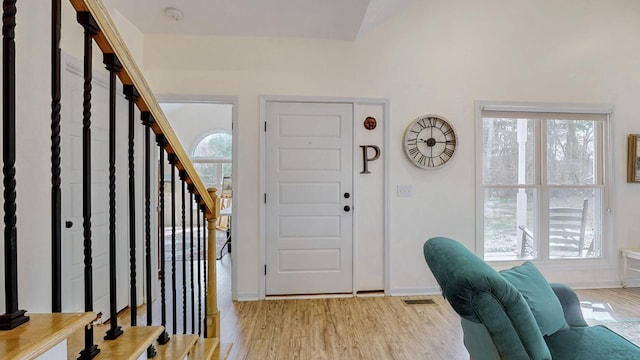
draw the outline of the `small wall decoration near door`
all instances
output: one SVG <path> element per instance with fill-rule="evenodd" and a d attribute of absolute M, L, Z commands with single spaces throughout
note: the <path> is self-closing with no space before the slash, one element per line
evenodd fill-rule
<path fill-rule="evenodd" d="M 434 169 L 439 168 L 449 163 L 455 152 L 457 144 L 457 139 L 455 131 L 449 121 L 442 116 L 429 114 L 419 117 L 411 122 L 407 128 L 404 135 L 403 142 L 404 150 L 409 160 L 415 165 L 423 169 Z"/>
<path fill-rule="evenodd" d="M 370 130 L 372 130 L 376 128 L 377 124 L 376 118 L 369 116 L 364 120 L 364 125 L 365 129 Z"/>

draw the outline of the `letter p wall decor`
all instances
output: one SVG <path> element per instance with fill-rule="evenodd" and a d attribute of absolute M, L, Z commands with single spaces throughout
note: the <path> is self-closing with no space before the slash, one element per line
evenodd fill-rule
<path fill-rule="evenodd" d="M 370 161 L 374 161 L 378 159 L 379 159 L 380 155 L 381 152 L 379 147 L 375 145 L 361 145 L 362 152 L 363 156 L 363 170 L 359 173 L 364 174 L 370 174 L 370 171 L 368 169 L 368 162 Z M 373 156 L 369 156 L 370 154 L 369 148 L 373 150 Z"/>

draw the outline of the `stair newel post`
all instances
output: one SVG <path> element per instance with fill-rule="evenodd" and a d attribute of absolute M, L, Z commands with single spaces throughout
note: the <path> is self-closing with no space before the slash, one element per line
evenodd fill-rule
<path fill-rule="evenodd" d="M 60 46 L 61 30 L 61 0 L 52 0 L 51 23 L 51 186 L 51 216 L 52 252 L 51 256 L 52 262 L 52 313 L 61 312 L 62 308 L 62 231 L 61 226 L 62 222 L 61 207 L 61 129 L 61 50 Z"/>
<path fill-rule="evenodd" d="M 109 138 L 108 142 L 109 154 L 109 277 L 110 327 L 104 338 L 106 340 L 115 340 L 124 332 L 117 322 L 117 277 L 116 210 L 116 74 L 121 71 L 122 65 L 115 54 L 107 53 L 103 55 L 104 64 L 109 72 Z M 134 308 L 131 312 L 135 312 Z"/>
<path fill-rule="evenodd" d="M 134 85 L 124 85 L 123 90 L 125 97 L 128 102 L 128 158 L 129 174 L 128 183 L 129 223 L 129 243 L 130 265 L 130 292 L 131 318 L 130 322 L 131 326 L 137 326 L 137 303 L 136 254 L 136 221 L 135 170 L 135 103 L 139 99 L 139 94 Z"/>
<path fill-rule="evenodd" d="M 191 299 L 190 297 L 191 305 L 191 322 L 192 326 L 191 330 L 191 334 L 195 334 L 195 304 L 194 271 L 194 222 L 193 215 L 194 195 L 195 187 L 192 183 L 188 185 L 189 197 L 189 209 L 190 217 L 189 215 L 190 241 L 190 247 L 189 245 L 190 253 L 190 287 Z"/>
<path fill-rule="evenodd" d="M 203 275 L 204 297 L 203 303 L 204 303 L 203 335 L 206 339 L 207 335 L 207 313 L 208 283 L 207 279 L 209 258 L 208 259 L 207 244 L 206 234 L 207 226 L 207 222 L 206 218 L 207 208 L 205 202 L 200 205 L 202 220 L 202 242 L 204 258 L 203 261 Z M 209 196 L 207 193 L 205 196 Z"/>
<path fill-rule="evenodd" d="M 182 236 L 182 304 L 183 326 L 183 334 L 187 334 L 187 282 L 186 265 L 187 261 L 186 244 L 186 186 L 187 172 L 181 169 L 179 173 L 181 181 L 181 214 Z"/>
<path fill-rule="evenodd" d="M 177 293 L 176 286 L 177 288 L 176 267 L 176 193 L 175 189 L 176 185 L 175 176 L 177 160 L 178 160 L 177 156 L 172 153 L 168 155 L 168 160 L 171 166 L 171 264 L 172 276 L 171 280 L 172 306 L 172 334 L 176 335 L 177 323 Z"/>
<path fill-rule="evenodd" d="M 0 316 L 0 330 L 7 330 L 12 329 L 28 321 L 29 317 L 25 316 L 26 310 L 18 310 L 18 274 L 17 251 L 17 222 L 16 181 L 15 158 L 16 154 L 15 129 L 16 122 L 15 89 L 15 31 L 16 1 L 5 1 L 3 3 L 3 76 L 2 80 L 3 86 L 3 165 L 4 187 L 4 252 L 5 274 L 5 295 L 6 313 Z"/>
<path fill-rule="evenodd" d="M 198 335 L 202 335 L 202 298 L 203 294 L 202 290 L 203 286 L 202 277 L 201 271 L 202 273 L 201 252 L 202 254 L 201 237 L 200 206 L 202 198 L 198 193 L 196 197 L 197 210 L 196 215 L 197 239 L 197 273 L 198 295 Z"/>
<path fill-rule="evenodd" d="M 207 189 L 213 203 L 213 209 L 209 209 L 206 213 L 208 239 L 207 237 L 208 248 L 207 279 L 208 277 L 207 288 L 207 329 L 205 337 L 216 338 L 220 338 L 220 316 L 217 304 L 216 257 L 216 226 L 217 220 L 220 215 L 219 197 L 217 195 L 217 189 L 213 188 Z"/>
<path fill-rule="evenodd" d="M 150 112 L 141 112 L 141 121 L 145 128 L 144 133 L 144 194 L 145 228 L 144 232 L 145 236 L 145 281 L 146 309 L 147 325 L 149 326 L 153 324 L 152 315 L 153 311 L 151 305 L 153 301 L 152 290 L 152 272 L 151 239 L 151 148 L 151 128 L 155 121 Z M 147 349 L 147 358 L 153 358 L 157 353 L 155 347 L 151 344 Z"/>
<path fill-rule="evenodd" d="M 155 138 L 160 149 L 159 170 L 159 186 L 158 190 L 159 194 L 159 235 L 160 241 L 160 274 L 159 274 L 161 290 L 161 324 L 165 329 L 158 339 L 158 342 L 163 345 L 167 343 L 170 339 L 170 338 L 166 330 L 166 294 L 165 249 L 164 234 L 165 222 L 164 218 L 165 214 L 165 202 L 164 193 L 165 189 L 164 182 L 165 154 L 165 148 L 168 144 L 168 143 L 164 135 L 158 134 Z"/>
<path fill-rule="evenodd" d="M 91 183 L 91 110 L 92 74 L 92 46 L 93 38 L 99 31 L 99 27 L 89 12 L 77 12 L 77 21 L 84 27 L 84 65 L 83 75 L 84 79 L 83 88 L 83 130 L 82 134 L 83 190 L 83 222 L 84 268 L 84 289 L 85 311 L 89 312 L 93 310 L 93 284 L 92 253 L 91 198 L 92 194 Z M 85 329 L 85 347 L 80 353 L 79 359 L 93 359 L 100 351 L 93 341 L 93 327 L 88 325 Z"/>

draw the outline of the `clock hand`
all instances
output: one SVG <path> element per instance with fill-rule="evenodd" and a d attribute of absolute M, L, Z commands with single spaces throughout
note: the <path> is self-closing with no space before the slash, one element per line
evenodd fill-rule
<path fill-rule="evenodd" d="M 438 142 L 433 138 L 425 139 L 418 138 L 417 140 L 427 144 L 427 146 L 432 147 Z"/>

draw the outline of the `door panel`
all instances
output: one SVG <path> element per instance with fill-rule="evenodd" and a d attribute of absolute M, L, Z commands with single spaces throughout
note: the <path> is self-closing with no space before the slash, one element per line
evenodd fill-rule
<path fill-rule="evenodd" d="M 65 56 L 66 62 L 62 77 L 63 86 L 62 123 L 62 219 L 63 223 L 62 242 L 62 285 L 63 293 L 62 304 L 64 312 L 73 312 L 84 311 L 84 245 L 83 222 L 82 163 L 82 140 L 83 88 L 82 65 L 77 61 Z M 94 313 L 103 312 L 103 321 L 109 318 L 109 224 L 108 143 L 108 90 L 104 70 L 96 69 L 92 86 L 92 104 L 91 149 L 92 211 L 91 222 Z M 119 159 L 116 165 L 118 218 L 116 222 L 117 240 L 117 271 L 118 275 L 117 308 L 122 309 L 128 305 L 128 228 L 126 203 L 127 187 L 121 183 L 127 180 L 127 166 Z M 118 96 L 118 120 L 123 119 L 123 110 L 127 107 L 122 97 Z M 118 137 L 122 137 L 125 127 L 119 124 Z M 70 227 L 63 226 L 70 221 Z M 121 145 L 118 149 L 127 149 Z"/>
<path fill-rule="evenodd" d="M 267 257 L 266 295 L 337 293 L 352 293 L 352 211 L 345 211 L 345 206 L 352 206 L 352 197 L 343 195 L 352 192 L 352 146 L 353 106 L 349 104 L 268 102 L 266 106 L 267 122 L 266 145 L 266 187 L 267 191 L 266 220 L 266 251 Z"/>

